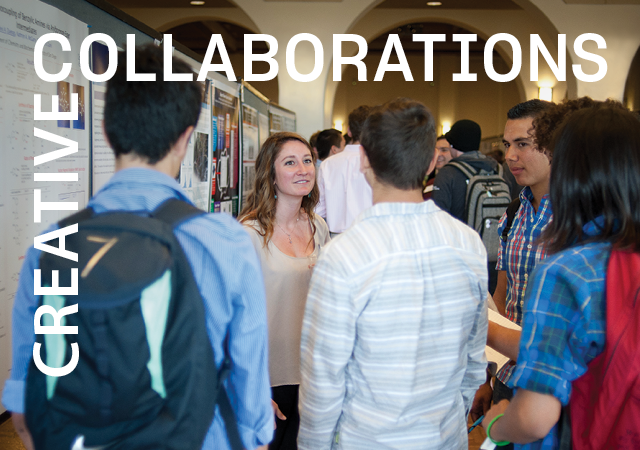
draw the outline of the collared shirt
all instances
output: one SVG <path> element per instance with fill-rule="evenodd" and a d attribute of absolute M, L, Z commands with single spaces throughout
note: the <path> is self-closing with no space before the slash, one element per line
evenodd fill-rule
<path fill-rule="evenodd" d="M 324 160 L 321 165 L 321 169 L 318 173 L 318 185 L 320 193 L 320 198 L 315 210 L 317 214 L 326 219 L 327 224 L 331 233 L 341 233 L 349 228 L 360 213 L 372 205 L 372 191 L 364 176 L 360 171 L 360 145 L 347 145 L 343 151 Z"/>
<path fill-rule="evenodd" d="M 348 231 L 333 239 L 323 250 L 312 276 L 303 325 L 301 352 L 300 428 L 298 443 L 299 449 L 452 449 L 467 448 L 466 410 L 470 408 L 476 390 L 486 379 L 486 360 L 484 354 L 487 330 L 486 288 L 487 284 L 486 251 L 477 233 L 437 207 L 431 200 L 423 203 L 380 203 L 365 211 Z"/>
<path fill-rule="evenodd" d="M 506 318 L 521 326 L 524 297 L 529 276 L 538 262 L 546 256 L 545 246 L 535 245 L 538 239 L 551 220 L 552 216 L 551 204 L 548 195 L 543 196 L 537 211 L 534 210 L 532 203 L 534 198 L 530 188 L 526 186 L 520 193 L 521 205 L 515 216 L 506 241 L 501 240 L 496 269 L 506 271 L 507 280 L 506 301 Z M 514 369 L 514 365 L 505 365 L 497 374 L 498 378 L 504 383 L 508 381 Z M 498 234 L 500 237 L 506 225 L 506 211 L 499 223 Z"/>
<path fill-rule="evenodd" d="M 571 383 L 586 372 L 588 363 L 604 350 L 606 322 L 605 276 L 612 245 L 605 243 L 592 243 L 565 250 L 542 261 L 532 273 L 525 300 L 523 326 L 519 349 L 518 364 L 511 381 L 514 387 L 555 396 L 564 405 L 568 404 L 571 392 Z M 550 450 L 558 448 L 558 432 L 556 424 L 544 439 L 517 448 Z"/>
<path fill-rule="evenodd" d="M 251 449 L 270 442 L 273 431 L 273 414 L 270 403 L 270 390 L 268 376 L 267 339 L 264 286 L 258 260 L 248 235 L 234 219 L 224 214 L 208 214 L 180 224 L 175 233 L 191 265 L 195 279 L 204 300 L 207 330 L 214 352 L 217 367 L 221 366 L 225 353 L 223 345 L 226 332 L 229 331 L 232 369 L 225 385 L 236 414 L 240 435 L 246 448 Z M 12 325 L 13 338 L 12 342 L 13 356 L 12 371 L 3 393 L 3 404 L 9 411 L 24 413 L 25 381 L 35 339 L 33 317 L 40 297 L 33 295 L 34 271 L 38 266 L 40 251 L 31 247 L 27 252 L 23 265 L 13 308 Z M 172 178 L 155 170 L 143 169 L 128 169 L 117 172 L 89 203 L 96 213 L 114 210 L 144 212 L 151 212 L 164 201 L 172 197 L 189 201 L 180 187 Z M 203 449 L 230 449 L 221 415 L 216 407 L 216 415 L 204 442 Z"/>

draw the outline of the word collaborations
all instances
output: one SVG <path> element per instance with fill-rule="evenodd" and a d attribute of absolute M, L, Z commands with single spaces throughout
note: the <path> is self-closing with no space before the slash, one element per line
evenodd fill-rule
<path fill-rule="evenodd" d="M 287 43 L 285 57 L 286 71 L 293 80 L 301 82 L 312 82 L 322 75 L 324 67 L 324 50 L 321 40 L 309 33 L 301 33 L 292 37 Z M 484 48 L 484 69 L 489 78 L 497 82 L 508 82 L 520 75 L 523 55 L 522 47 L 515 36 L 505 33 L 498 33 L 488 38 Z M 109 80 L 116 71 L 118 50 L 114 40 L 106 34 L 94 33 L 84 39 L 80 49 L 80 67 L 83 74 L 89 81 L 100 82 Z M 244 80 L 249 81 L 266 81 L 274 79 L 278 75 L 279 65 L 275 57 L 278 51 L 278 42 L 274 36 L 263 34 L 244 34 Z M 358 72 L 358 81 L 367 81 L 367 68 L 363 60 L 367 53 L 367 42 L 362 36 L 351 34 L 333 34 L 333 81 L 341 81 L 343 65 L 354 65 Z M 558 81 L 566 81 L 567 65 L 567 44 L 566 35 L 558 34 L 558 53 L 556 62 L 538 34 L 531 34 L 529 42 L 530 81 L 538 81 L 538 60 L 540 55 L 544 58 Z M 579 58 L 596 63 L 598 70 L 595 74 L 588 74 L 583 71 L 581 64 L 573 64 L 571 68 L 577 79 L 586 82 L 596 82 L 603 79 L 607 71 L 607 62 L 602 56 L 585 51 L 583 47 L 585 42 L 594 41 L 599 49 L 606 49 L 606 41 L 602 36 L 592 33 L 583 33 L 573 41 L 574 54 Z M 231 82 L 237 80 L 221 34 L 212 34 L 196 81 L 204 81 L 210 71 L 223 71 Z M 381 81 L 386 72 L 402 72 L 406 81 L 414 81 L 398 34 L 390 34 L 388 38 L 373 81 Z M 53 33 L 40 36 L 35 46 L 35 71 L 43 81 L 57 82 L 67 77 L 71 69 L 71 63 L 63 64 L 63 68 L 58 74 L 49 74 L 39 63 L 45 45 L 50 41 L 58 41 L 65 51 L 69 51 L 69 43 L 66 37 Z M 476 81 L 477 74 L 469 72 L 469 43 L 477 41 L 477 34 L 452 34 L 452 41 L 460 43 L 461 73 L 453 73 L 453 81 Z M 446 34 L 413 34 L 412 41 L 424 43 L 424 81 L 433 81 L 433 43 L 446 41 Z M 109 63 L 105 74 L 94 74 L 89 67 L 89 47 L 95 41 L 102 41 L 108 46 Z M 164 54 L 164 81 L 192 81 L 193 74 L 173 73 L 171 59 L 173 53 L 172 34 L 165 34 L 162 42 Z M 139 73 L 135 72 L 135 35 L 128 33 L 126 49 L 127 81 L 155 81 L 155 74 Z M 493 49 L 500 41 L 512 47 L 512 67 L 507 74 L 497 73 L 493 65 Z M 297 45 L 305 40 L 313 46 L 314 68 L 309 74 L 298 73 L 295 62 Z M 358 52 L 353 56 L 343 56 L 342 42 L 352 42 L 358 45 Z M 253 74 L 253 64 L 256 60 L 268 63 L 269 71 L 264 74 Z M 255 41 L 267 42 L 269 49 L 267 53 L 253 54 L 252 47 Z M 217 52 L 222 62 L 217 65 L 212 62 Z M 393 54 L 398 58 L 398 63 L 390 63 Z"/>
<path fill-rule="evenodd" d="M 62 326 L 64 316 L 79 312 L 77 303 L 57 310 L 51 305 L 43 304 L 37 309 L 34 318 L 34 334 L 78 334 L 78 326 Z M 78 223 L 34 237 L 34 248 L 77 262 L 78 254 L 65 249 L 65 237 L 78 231 Z M 41 269 L 34 269 L 34 296 L 59 296 L 67 298 L 78 294 L 78 268 L 71 268 L 71 286 L 59 286 L 59 270 L 51 270 L 51 286 L 42 286 Z M 62 146 L 63 148 L 34 157 L 34 167 L 78 152 L 78 142 L 34 127 L 34 136 Z M 71 112 L 60 112 L 58 95 L 52 95 L 52 112 L 43 112 L 41 94 L 34 94 L 34 120 L 78 120 L 78 94 L 73 92 L 71 102 Z M 40 352 L 41 344 L 36 342 L 33 348 L 33 357 L 37 368 L 46 375 L 57 377 L 68 375 L 76 368 L 79 360 L 79 347 L 77 343 L 71 343 L 72 357 L 67 365 L 57 368 L 48 367 L 42 360 Z M 42 189 L 34 189 L 34 223 L 41 223 L 42 211 L 48 210 L 63 211 L 78 210 L 78 202 L 42 202 Z M 34 173 L 34 182 L 78 182 L 78 173 L 38 173 Z M 41 325 L 41 319 L 44 314 L 53 316 L 53 325 Z M 48 241 L 58 239 L 58 247 L 46 244 Z"/>

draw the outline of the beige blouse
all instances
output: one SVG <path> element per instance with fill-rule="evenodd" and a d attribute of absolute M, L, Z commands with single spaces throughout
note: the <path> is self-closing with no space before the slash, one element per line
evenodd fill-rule
<path fill-rule="evenodd" d="M 269 369 L 271 386 L 291 385 L 300 384 L 300 346 L 302 325 L 308 289 L 312 271 L 308 265 L 314 261 L 309 257 L 295 257 L 284 254 L 269 240 L 267 247 L 263 247 L 263 237 L 256 232 L 257 222 L 248 220 L 244 225 L 260 258 L 266 293 L 266 305 L 269 340 Z M 328 227 L 321 217 L 315 215 L 316 232 L 314 236 L 314 250 L 312 254 L 317 258 L 321 249 L 330 239 Z"/>

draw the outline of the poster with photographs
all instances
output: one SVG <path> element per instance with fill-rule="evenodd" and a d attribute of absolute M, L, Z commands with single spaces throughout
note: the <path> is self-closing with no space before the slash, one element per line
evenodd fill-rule
<path fill-rule="evenodd" d="M 213 98 L 213 125 L 215 132 L 215 140 L 211 165 L 212 169 L 211 192 L 212 212 L 225 212 L 237 217 L 239 210 L 239 178 L 240 174 L 239 143 L 238 133 L 239 129 L 239 101 L 237 85 L 230 87 L 216 81 Z"/>
<path fill-rule="evenodd" d="M 210 80 L 205 80 L 205 93 L 198 122 L 192 134 L 187 147 L 187 153 L 182 163 L 180 172 L 179 181 L 183 189 L 198 208 L 205 210 L 209 209 L 211 199 L 210 194 L 211 172 L 210 168 L 211 152 L 210 126 L 211 122 L 211 88 L 212 84 Z"/>

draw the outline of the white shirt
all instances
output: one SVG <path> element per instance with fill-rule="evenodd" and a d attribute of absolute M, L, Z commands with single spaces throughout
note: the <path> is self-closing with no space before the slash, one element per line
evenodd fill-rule
<path fill-rule="evenodd" d="M 358 216 L 366 209 L 372 205 L 372 191 L 364 176 L 360 171 L 360 145 L 347 145 L 343 151 L 324 160 L 318 173 L 318 185 L 320 193 L 320 199 L 314 212 L 325 218 L 330 231 L 334 233 L 341 233 L 347 230 Z"/>
<path fill-rule="evenodd" d="M 467 449 L 466 412 L 470 407 L 477 388 L 486 380 L 486 359 L 484 354 L 487 332 L 487 276 L 486 251 L 477 233 L 442 210 L 430 200 L 423 203 L 380 203 L 367 210 L 348 231 L 335 238 L 324 248 L 312 275 L 303 324 L 301 347 L 300 428 L 298 444 L 300 450 L 319 449 Z"/>
<path fill-rule="evenodd" d="M 291 385 L 300 384 L 300 340 L 303 317 L 308 289 L 312 271 L 308 266 L 315 261 L 307 257 L 296 257 L 285 254 L 269 239 L 267 247 L 263 247 L 263 238 L 258 232 L 259 224 L 255 221 L 247 221 L 244 226 L 248 233 L 260 259 L 263 277 L 265 281 L 267 319 L 269 343 L 269 372 L 271 386 Z M 314 250 L 312 254 L 316 259 L 329 239 L 329 231 L 323 219 L 315 215 L 316 232 L 314 236 Z"/>

